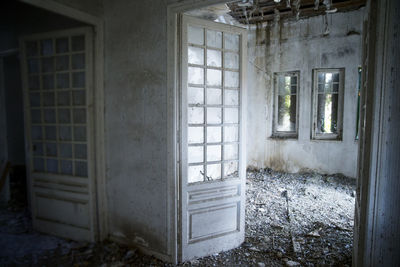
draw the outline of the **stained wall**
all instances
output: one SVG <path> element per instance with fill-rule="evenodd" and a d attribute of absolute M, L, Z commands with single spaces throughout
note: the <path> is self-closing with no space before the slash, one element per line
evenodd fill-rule
<path fill-rule="evenodd" d="M 357 110 L 358 67 L 361 63 L 362 37 L 362 24 L 364 16 L 364 8 L 356 11 L 327 15 L 329 34 L 324 34 L 326 29 L 324 16 L 320 16 L 294 21 L 272 23 L 263 29 L 254 29 L 249 31 L 248 56 L 248 64 L 247 143 L 247 151 L 248 165 L 252 167 L 269 167 L 273 169 L 290 172 L 309 171 L 315 171 L 328 174 L 339 173 L 356 178 L 357 158 L 356 122 Z M 343 135 L 342 140 L 315 140 L 311 139 L 312 115 L 312 76 L 313 70 L 318 68 L 345 68 L 343 127 Z M 285 72 L 287 71 L 300 71 L 299 96 L 299 124 L 298 137 L 293 139 L 279 139 L 272 137 L 273 99 L 273 78 L 274 72 Z"/>

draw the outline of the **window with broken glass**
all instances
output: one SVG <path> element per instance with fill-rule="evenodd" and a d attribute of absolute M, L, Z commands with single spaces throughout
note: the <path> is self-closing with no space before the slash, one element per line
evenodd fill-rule
<path fill-rule="evenodd" d="M 298 129 L 298 106 L 299 74 L 298 70 L 293 72 L 275 73 L 274 76 L 274 86 L 275 90 L 274 97 L 274 108 L 273 131 L 273 137 L 281 137 L 296 138 Z"/>
<path fill-rule="evenodd" d="M 314 79 L 313 102 L 313 139 L 331 139 L 340 140 L 342 137 L 342 124 L 344 80 L 344 69 L 322 69 L 314 70 Z"/>

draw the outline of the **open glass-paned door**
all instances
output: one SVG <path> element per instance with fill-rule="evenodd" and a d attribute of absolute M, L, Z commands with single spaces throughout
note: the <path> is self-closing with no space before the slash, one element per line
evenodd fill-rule
<path fill-rule="evenodd" d="M 244 93 L 244 63 L 246 42 L 246 31 L 240 28 L 184 16 L 182 20 L 181 83 L 181 134 L 180 209 L 181 257 L 182 261 L 234 248 L 240 245 L 244 240 L 245 178 L 244 117 L 243 113 Z"/>
<path fill-rule="evenodd" d="M 93 126 L 93 107 L 92 68 L 93 40 L 91 28 L 81 28 L 62 31 L 32 35 L 21 38 L 23 83 L 24 87 L 25 117 L 25 122 L 27 145 L 27 161 L 33 225 L 39 231 L 77 240 L 94 240 L 96 235 L 94 189 L 94 164 L 92 132 Z"/>

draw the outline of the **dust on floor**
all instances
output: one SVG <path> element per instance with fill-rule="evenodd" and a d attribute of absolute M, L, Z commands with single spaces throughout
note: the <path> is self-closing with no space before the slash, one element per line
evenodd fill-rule
<path fill-rule="evenodd" d="M 249 171 L 247 175 L 246 192 L 246 241 L 239 248 L 183 263 L 178 266 L 318 266 L 323 265 L 350 266 L 353 243 L 353 225 L 355 180 L 339 175 L 322 175 L 313 173 L 291 174 L 262 169 L 257 171 Z M 2 207 L 0 214 L 0 266 L 24 265 L 43 266 L 142 266 L 175 266 L 142 254 L 136 250 L 110 242 L 96 243 L 79 243 L 38 233 L 32 230 L 29 214 L 25 210 Z"/>

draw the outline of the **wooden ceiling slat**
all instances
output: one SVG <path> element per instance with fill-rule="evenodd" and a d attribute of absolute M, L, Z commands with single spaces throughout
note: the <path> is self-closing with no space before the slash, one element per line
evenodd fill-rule
<path fill-rule="evenodd" d="M 286 7 L 286 0 L 281 0 L 281 3 L 277 4 L 272 1 L 274 0 L 268 0 L 264 1 L 260 0 L 258 6 L 261 7 L 254 12 L 250 18 L 251 11 L 255 9 L 252 7 L 246 7 L 247 16 L 247 20 L 246 18 L 243 7 L 238 6 L 237 2 L 227 4 L 231 11 L 229 14 L 241 23 L 246 24 L 248 18 L 248 23 L 253 24 L 268 21 L 274 20 L 274 11 L 276 8 L 280 11 L 280 15 L 281 19 L 294 18 L 296 15 L 294 11 Z M 366 0 L 333 0 L 332 8 L 337 8 L 338 12 L 352 10 L 359 8 L 366 5 Z M 300 8 L 300 17 L 309 17 L 318 15 L 325 14 L 325 8 L 320 2 L 320 6 L 319 10 L 314 10 L 314 0 L 302 0 Z M 291 1 L 293 4 L 293 0 Z"/>

